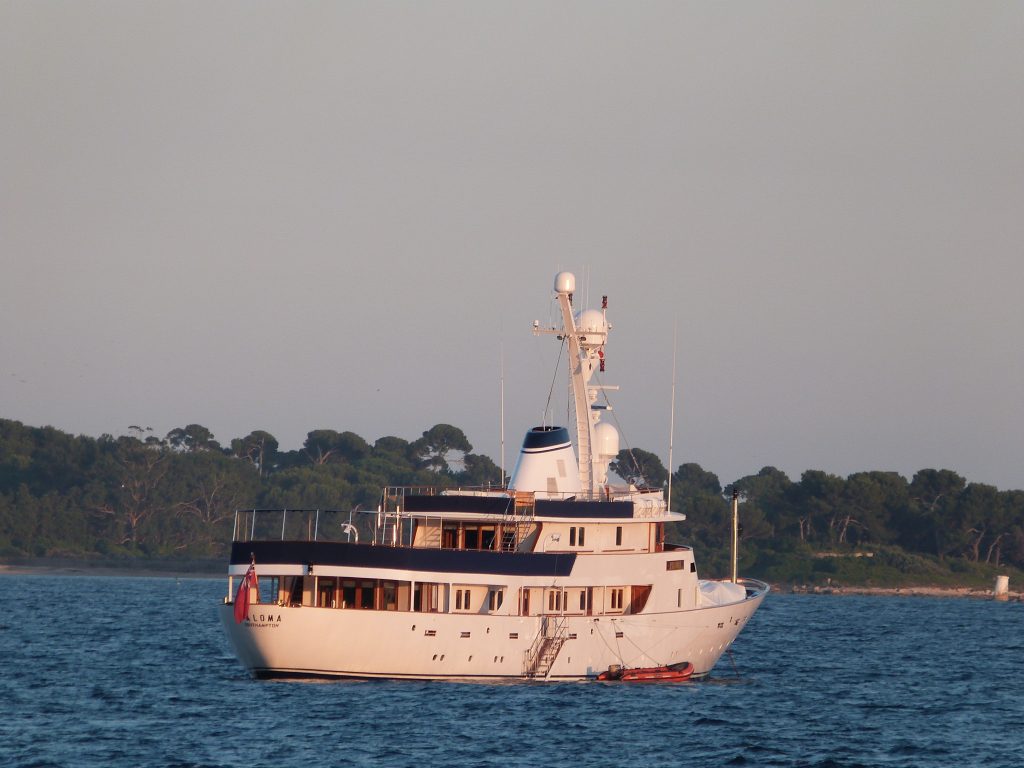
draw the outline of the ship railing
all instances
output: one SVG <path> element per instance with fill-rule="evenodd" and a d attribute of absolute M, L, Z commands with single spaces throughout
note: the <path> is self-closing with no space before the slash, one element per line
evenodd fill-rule
<path fill-rule="evenodd" d="M 416 518 L 416 513 L 407 512 L 406 498 L 410 496 L 444 496 L 502 498 L 508 500 L 504 507 L 504 527 L 500 529 L 500 536 L 496 548 L 501 551 L 516 551 L 519 545 L 529 532 L 534 516 L 534 494 L 530 492 L 519 492 L 496 486 L 443 487 L 431 486 L 386 486 L 382 491 L 381 498 L 373 528 L 373 542 L 394 546 L 408 538 L 408 545 L 412 545 L 412 525 L 406 523 Z M 442 536 L 438 534 L 437 546 L 442 547 Z"/>
<path fill-rule="evenodd" d="M 260 541 L 304 541 L 359 542 L 359 533 L 353 520 L 354 510 L 293 508 L 272 509 L 244 509 L 235 511 L 232 541 L 237 542 Z"/>

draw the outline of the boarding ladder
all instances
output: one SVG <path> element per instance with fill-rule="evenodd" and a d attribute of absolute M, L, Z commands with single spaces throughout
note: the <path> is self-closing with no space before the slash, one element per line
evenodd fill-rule
<path fill-rule="evenodd" d="M 543 616 L 541 623 L 541 628 L 530 649 L 524 652 L 524 677 L 548 679 L 552 666 L 562 647 L 568 638 L 566 616 Z"/>

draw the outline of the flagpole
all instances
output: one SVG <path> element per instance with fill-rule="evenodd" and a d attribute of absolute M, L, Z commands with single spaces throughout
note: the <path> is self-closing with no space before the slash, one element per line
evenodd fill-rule
<path fill-rule="evenodd" d="M 674 417 L 675 413 L 677 373 L 677 318 L 674 319 L 673 334 L 673 366 L 671 392 L 670 427 L 668 457 L 668 477 L 667 510 L 671 511 L 672 482 L 673 470 Z"/>

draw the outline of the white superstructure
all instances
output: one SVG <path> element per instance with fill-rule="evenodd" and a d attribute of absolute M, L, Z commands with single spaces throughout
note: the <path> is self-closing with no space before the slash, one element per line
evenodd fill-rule
<path fill-rule="evenodd" d="M 618 452 L 618 432 L 600 417 L 608 410 L 594 375 L 604 368 L 604 349 L 610 329 L 605 308 L 573 314 L 574 275 L 563 271 L 554 280 L 562 327 L 533 329 L 556 335 L 567 344 L 577 457 L 567 428 L 543 425 L 528 432 L 507 489 L 497 491 L 385 488 L 375 520 L 373 542 L 341 541 L 345 521 L 324 512 L 269 510 L 238 513 L 232 550 L 227 597 L 220 613 L 228 637 L 243 664 L 257 677 L 297 676 L 465 679 L 588 679 L 615 665 L 638 667 L 693 663 L 697 677 L 708 673 L 760 604 L 768 590 L 764 583 L 747 579 L 730 582 L 699 581 L 692 549 L 665 542 L 665 524 L 685 518 L 668 510 L 662 491 L 609 484 L 608 465 Z M 235 621 L 235 579 L 244 575 L 254 561 L 261 589 L 249 589 L 249 608 Z"/>

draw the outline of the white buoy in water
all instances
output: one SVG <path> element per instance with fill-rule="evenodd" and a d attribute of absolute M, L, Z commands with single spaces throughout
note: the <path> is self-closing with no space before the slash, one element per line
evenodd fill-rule
<path fill-rule="evenodd" d="M 998 575 L 995 580 L 994 593 L 995 598 L 998 599 L 1004 600 L 1008 599 L 1008 595 L 1009 575 Z"/>

